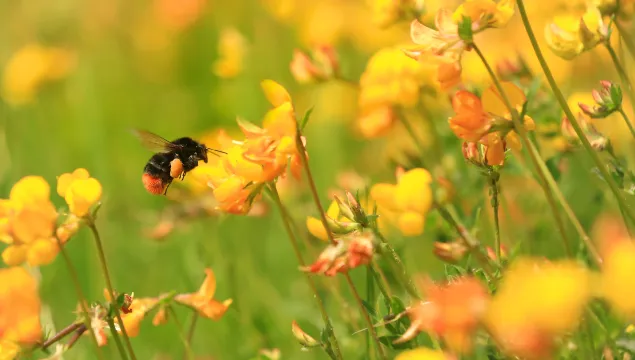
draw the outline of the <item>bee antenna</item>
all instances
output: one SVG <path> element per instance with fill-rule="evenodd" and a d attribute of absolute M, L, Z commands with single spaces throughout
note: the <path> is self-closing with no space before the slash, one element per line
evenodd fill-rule
<path fill-rule="evenodd" d="M 225 154 L 227 154 L 227 152 L 221 150 L 210 148 L 206 148 L 207 152 L 213 152 L 211 153 L 215 152 Z M 217 155 L 216 153 L 215 155 Z"/>

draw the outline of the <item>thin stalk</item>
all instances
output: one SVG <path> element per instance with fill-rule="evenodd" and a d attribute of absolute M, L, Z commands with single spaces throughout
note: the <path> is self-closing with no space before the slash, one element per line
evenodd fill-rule
<path fill-rule="evenodd" d="M 370 333 L 375 343 L 377 352 L 379 353 L 380 358 L 386 360 L 388 359 L 377 336 L 376 329 L 375 331 L 374 325 L 363 303 L 349 274 L 344 272 L 344 276 L 346 279 L 357 303 L 361 310 L 363 316 L 367 324 Z"/>
<path fill-rule="evenodd" d="M 490 268 L 490 264 L 487 257 L 480 249 L 480 244 L 477 239 L 474 238 L 458 218 L 452 215 L 445 207 L 436 205 L 435 207 L 444 220 L 455 229 L 467 247 L 481 264 L 486 274 L 491 278 L 493 278 L 493 274 Z"/>
<path fill-rule="evenodd" d="M 388 282 L 380 267 L 379 267 L 377 263 L 373 262 L 371 269 L 379 288 L 380 292 L 388 299 L 392 298 L 392 291 Z"/>
<path fill-rule="evenodd" d="M 132 360 L 136 360 L 136 357 L 122 319 L 114 292 L 105 256 L 101 239 L 93 218 L 89 217 L 86 222 L 92 233 L 95 241 L 103 274 L 106 282 L 108 293 L 110 297 L 113 310 L 117 319 L 130 356 Z M 117 335 L 115 330 L 114 338 Z"/>
<path fill-rule="evenodd" d="M 122 359 L 127 360 L 128 358 L 127 354 L 119 337 L 117 329 L 112 318 L 108 316 L 107 318 L 107 322 L 109 326 L 112 336 L 115 341 L 117 347 Z"/>
<path fill-rule="evenodd" d="M 367 265 L 366 277 L 367 287 L 366 285 L 367 290 L 366 299 L 367 304 L 374 305 L 375 291 L 374 287 L 375 281 L 372 266 L 371 264 Z M 366 339 L 366 352 L 370 357 L 372 359 L 376 359 L 375 353 L 371 351 L 372 342 L 371 333 L 368 331 Z"/>
<path fill-rule="evenodd" d="M 497 171 L 491 175 L 489 180 L 491 199 L 491 204 L 493 211 L 494 222 L 495 228 L 495 250 L 497 262 L 500 264 L 502 259 L 501 252 L 501 240 L 500 236 L 499 215 L 499 197 L 500 185 L 499 187 L 500 176 Z"/>
<path fill-rule="evenodd" d="M 618 111 L 622 116 L 630 131 L 632 136 L 635 138 L 635 129 L 632 123 L 629 118 L 621 106 L 618 110 Z"/>
<path fill-rule="evenodd" d="M 305 267 L 306 265 L 302 257 L 297 240 L 291 228 L 288 217 L 285 215 L 286 209 L 282 203 L 277 190 L 274 184 L 272 184 L 268 187 L 271 197 L 278 208 L 286 231 L 291 243 L 300 266 Z M 335 351 L 336 355 L 339 359 L 343 359 L 338 342 L 335 335 L 330 319 L 314 282 L 310 275 L 307 272 L 306 277 L 307 281 L 317 303 L 325 325 L 331 344 Z"/>
<path fill-rule="evenodd" d="M 393 271 L 404 287 L 409 294 L 416 299 L 420 299 L 421 297 L 418 292 L 416 287 L 412 279 L 408 274 L 405 266 L 401 260 L 399 256 L 393 247 L 389 243 L 385 237 L 378 230 L 374 230 L 375 234 L 380 240 L 383 249 L 387 249 L 391 259 L 390 263 L 392 263 Z M 386 254 L 383 251 L 382 254 Z"/>
<path fill-rule="evenodd" d="M 420 154 L 420 159 L 423 164 L 424 162 L 424 156 L 426 153 L 425 149 L 421 143 L 410 123 L 405 117 L 405 113 L 404 115 L 403 112 L 397 116 L 400 121 L 412 139 Z"/>
<path fill-rule="evenodd" d="M 523 0 L 517 0 L 518 7 L 522 20 L 523 24 L 528 35 L 534 51 L 537 57 L 548 82 L 553 92 L 561 107 L 564 111 L 581 142 L 584 148 L 589 155 L 619 203 L 623 208 L 628 218 L 635 221 L 635 212 L 629 208 L 616 183 L 609 173 L 599 156 L 591 146 L 576 118 L 573 114 L 557 84 L 545 59 L 539 46 L 527 15 Z"/>
<path fill-rule="evenodd" d="M 619 34 L 623 41 L 622 43 L 625 45 L 632 57 L 635 57 L 635 43 L 631 37 L 629 31 L 625 29 L 623 25 L 622 25 L 617 19 L 613 22 L 618 30 Z"/>
<path fill-rule="evenodd" d="M 316 186 L 309 166 L 305 147 L 302 140 L 302 133 L 298 126 L 296 134 L 296 145 L 297 149 L 300 154 L 301 161 L 308 181 L 313 199 L 322 221 L 322 224 L 327 234 L 331 244 L 338 244 L 329 228 L 324 209 L 320 201 Z M 374 340 L 378 352 L 381 359 L 387 359 L 380 342 L 378 338 L 371 319 L 359 296 L 354 284 L 350 278 L 349 273 L 344 273 L 352 293 L 355 295 L 358 304 L 363 315 L 367 322 Z"/>
<path fill-rule="evenodd" d="M 193 310 L 191 320 L 186 339 L 188 346 L 191 350 L 191 346 L 193 337 L 196 327 L 197 321 L 199 317 L 197 312 Z M 186 359 L 188 354 L 187 353 L 187 349 L 186 352 L 183 357 Z"/>
<path fill-rule="evenodd" d="M 610 55 L 612 60 L 621 80 L 622 86 L 626 88 L 626 93 L 628 94 L 631 106 L 635 108 L 635 93 L 633 89 L 632 84 L 627 73 L 621 63 L 615 51 L 608 41 L 604 43 Z M 632 136 L 635 137 L 635 131 L 633 128 L 633 126 L 624 112 L 622 108 L 619 110 L 628 126 Z"/>
<path fill-rule="evenodd" d="M 566 214 L 581 238 L 591 255 L 591 258 L 599 267 L 603 261 L 595 245 L 585 230 L 562 193 L 552 176 L 547 176 L 546 178 L 549 186 L 550 186 L 556 197 L 562 206 Z M 543 170 L 543 171 L 548 173 L 549 171 L 544 162 L 541 158 L 539 164 Z M 533 142 L 530 142 L 531 151 L 538 154 Z"/>
<path fill-rule="evenodd" d="M 186 354 L 186 358 L 190 360 L 194 358 L 193 355 L 188 339 L 185 334 L 184 336 L 182 323 L 178 319 L 177 315 L 175 311 L 171 305 L 167 306 L 167 308 L 168 312 L 169 311 L 173 318 L 178 330 L 179 336 L 183 342 Z"/>
<path fill-rule="evenodd" d="M 91 325 L 89 311 L 87 306 L 88 302 L 87 299 L 83 293 L 76 270 L 72 262 L 59 238 L 55 236 L 56 241 L 71 277 L 71 279 L 74 285 L 83 315 L 84 324 L 89 331 L 92 340 L 94 344 L 97 349 L 97 354 L 99 359 L 104 359 L 103 354 L 100 347 L 99 347 L 95 332 Z"/>
<path fill-rule="evenodd" d="M 551 175 L 542 171 L 536 155 L 530 148 L 530 142 L 521 119 L 520 119 L 517 111 L 513 107 L 502 86 L 481 50 L 474 42 L 472 46 L 487 70 L 505 105 L 510 112 L 515 130 L 520 136 L 523 146 L 529 149 L 529 155 L 534 167 L 538 174 L 540 179 L 540 184 L 546 196 L 549 205 L 554 216 L 557 228 L 563 241 L 563 246 L 568 257 L 572 256 L 571 248 L 568 237 L 565 230 L 563 222 L 552 192 L 548 185 L 546 177 Z"/>
<path fill-rule="evenodd" d="M 71 333 L 77 331 L 80 327 L 84 327 L 85 325 L 81 323 L 73 323 L 68 326 L 57 333 L 53 336 L 47 339 L 41 346 L 42 350 L 45 350 L 50 346 L 55 343 L 59 341 Z"/>

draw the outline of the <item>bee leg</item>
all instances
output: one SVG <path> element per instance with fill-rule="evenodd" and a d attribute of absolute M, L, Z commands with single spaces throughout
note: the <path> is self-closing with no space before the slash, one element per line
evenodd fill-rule
<path fill-rule="evenodd" d="M 168 188 L 170 187 L 171 183 L 170 181 L 166 187 L 163 194 L 164 196 L 167 195 Z"/>

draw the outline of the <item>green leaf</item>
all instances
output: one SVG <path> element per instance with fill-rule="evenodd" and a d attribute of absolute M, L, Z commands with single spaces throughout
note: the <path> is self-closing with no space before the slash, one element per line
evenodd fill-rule
<path fill-rule="evenodd" d="M 473 40 L 472 21 L 470 17 L 464 15 L 461 21 L 458 25 L 458 33 L 460 38 L 465 41 L 469 43 L 471 43 Z"/>
<path fill-rule="evenodd" d="M 310 107 L 304 115 L 302 121 L 301 119 L 300 127 L 301 131 L 303 131 L 309 120 L 312 113 L 314 109 L 314 107 Z"/>
<path fill-rule="evenodd" d="M 556 182 L 560 179 L 561 175 L 561 172 L 558 167 L 558 163 L 559 163 L 563 156 L 561 154 L 557 154 L 546 161 L 546 166 Z"/>
<path fill-rule="evenodd" d="M 378 315 L 374 307 L 365 300 L 362 300 L 362 303 L 370 315 L 372 315 L 372 317 L 377 318 L 378 316 Z"/>
<path fill-rule="evenodd" d="M 378 340 L 383 344 L 390 348 L 395 349 L 401 349 L 399 350 L 407 349 L 411 348 L 410 341 L 403 343 L 397 344 L 393 344 L 393 341 L 397 340 L 400 336 L 398 335 L 385 335 L 379 337 Z"/>

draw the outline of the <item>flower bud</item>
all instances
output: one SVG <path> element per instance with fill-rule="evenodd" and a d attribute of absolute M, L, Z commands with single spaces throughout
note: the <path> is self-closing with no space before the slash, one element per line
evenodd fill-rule
<path fill-rule="evenodd" d="M 465 159 L 475 165 L 480 166 L 484 165 L 484 160 L 483 155 L 480 150 L 480 148 L 478 144 L 474 142 L 464 142 L 462 148 L 462 152 Z"/>
<path fill-rule="evenodd" d="M 458 263 L 466 254 L 468 250 L 466 246 L 460 241 L 454 241 L 446 243 L 442 242 L 435 242 L 433 252 L 436 257 L 445 262 L 453 264 Z"/>
<path fill-rule="evenodd" d="M 355 217 L 351 208 L 349 205 L 350 204 L 346 204 L 336 195 L 335 194 L 334 198 L 338 206 L 340 214 L 346 218 L 354 222 L 355 218 Z"/>
<path fill-rule="evenodd" d="M 601 90 L 592 89 L 592 96 L 596 104 L 591 105 L 580 103 L 578 104 L 582 112 L 591 117 L 592 118 L 604 118 L 619 110 L 622 105 L 622 91 L 619 85 L 606 81 L 600 81 L 601 86 Z"/>
<path fill-rule="evenodd" d="M 327 223 L 330 231 L 336 235 L 345 235 L 355 231 L 361 229 L 361 227 L 358 223 L 341 221 L 335 220 L 328 216 L 326 216 Z"/>
<path fill-rule="evenodd" d="M 488 246 L 486 249 L 487 254 L 489 258 L 493 261 L 497 261 L 500 259 L 497 259 L 496 252 L 493 248 Z M 502 244 L 501 245 L 501 251 L 500 249 L 501 255 L 501 260 L 506 259 L 508 256 L 508 250 L 506 246 Z"/>
<path fill-rule="evenodd" d="M 366 214 L 364 210 L 355 197 L 348 191 L 346 191 L 347 200 L 354 217 L 354 221 L 362 225 L 361 227 L 368 226 L 368 220 Z"/>
<path fill-rule="evenodd" d="M 153 318 L 151 323 L 155 326 L 158 326 L 167 323 L 168 319 L 168 313 L 166 309 L 166 307 L 161 307 L 157 312 Z"/>
<path fill-rule="evenodd" d="M 520 78 L 528 78 L 532 76 L 531 70 L 529 68 L 523 57 L 518 53 L 514 59 L 510 58 L 506 58 L 500 61 L 496 65 L 496 69 L 497 73 L 502 80 L 508 81 Z"/>
<path fill-rule="evenodd" d="M 292 323 L 292 333 L 295 338 L 299 341 L 302 346 L 310 348 L 313 347 L 321 346 L 320 342 L 313 338 L 300 328 L 295 319 Z"/>
<path fill-rule="evenodd" d="M 339 69 L 339 64 L 336 53 L 333 47 L 329 46 L 318 46 L 313 50 L 311 55 L 296 49 L 294 52 L 293 58 L 290 64 L 290 70 L 295 79 L 300 83 L 308 83 L 326 80 L 338 75 Z"/>
<path fill-rule="evenodd" d="M 598 131 L 596 128 L 584 114 L 580 113 L 578 117 L 578 123 L 581 127 L 582 131 L 594 150 L 599 151 L 603 151 L 609 144 L 608 138 Z M 567 117 L 564 117 L 562 121 L 561 128 L 562 134 L 568 142 L 574 145 L 579 144 L 579 139 L 571 123 Z"/>
<path fill-rule="evenodd" d="M 80 218 L 73 214 L 70 214 L 67 218 L 56 230 L 56 236 L 62 243 L 66 243 L 74 234 L 76 234 L 79 229 L 80 222 Z"/>

